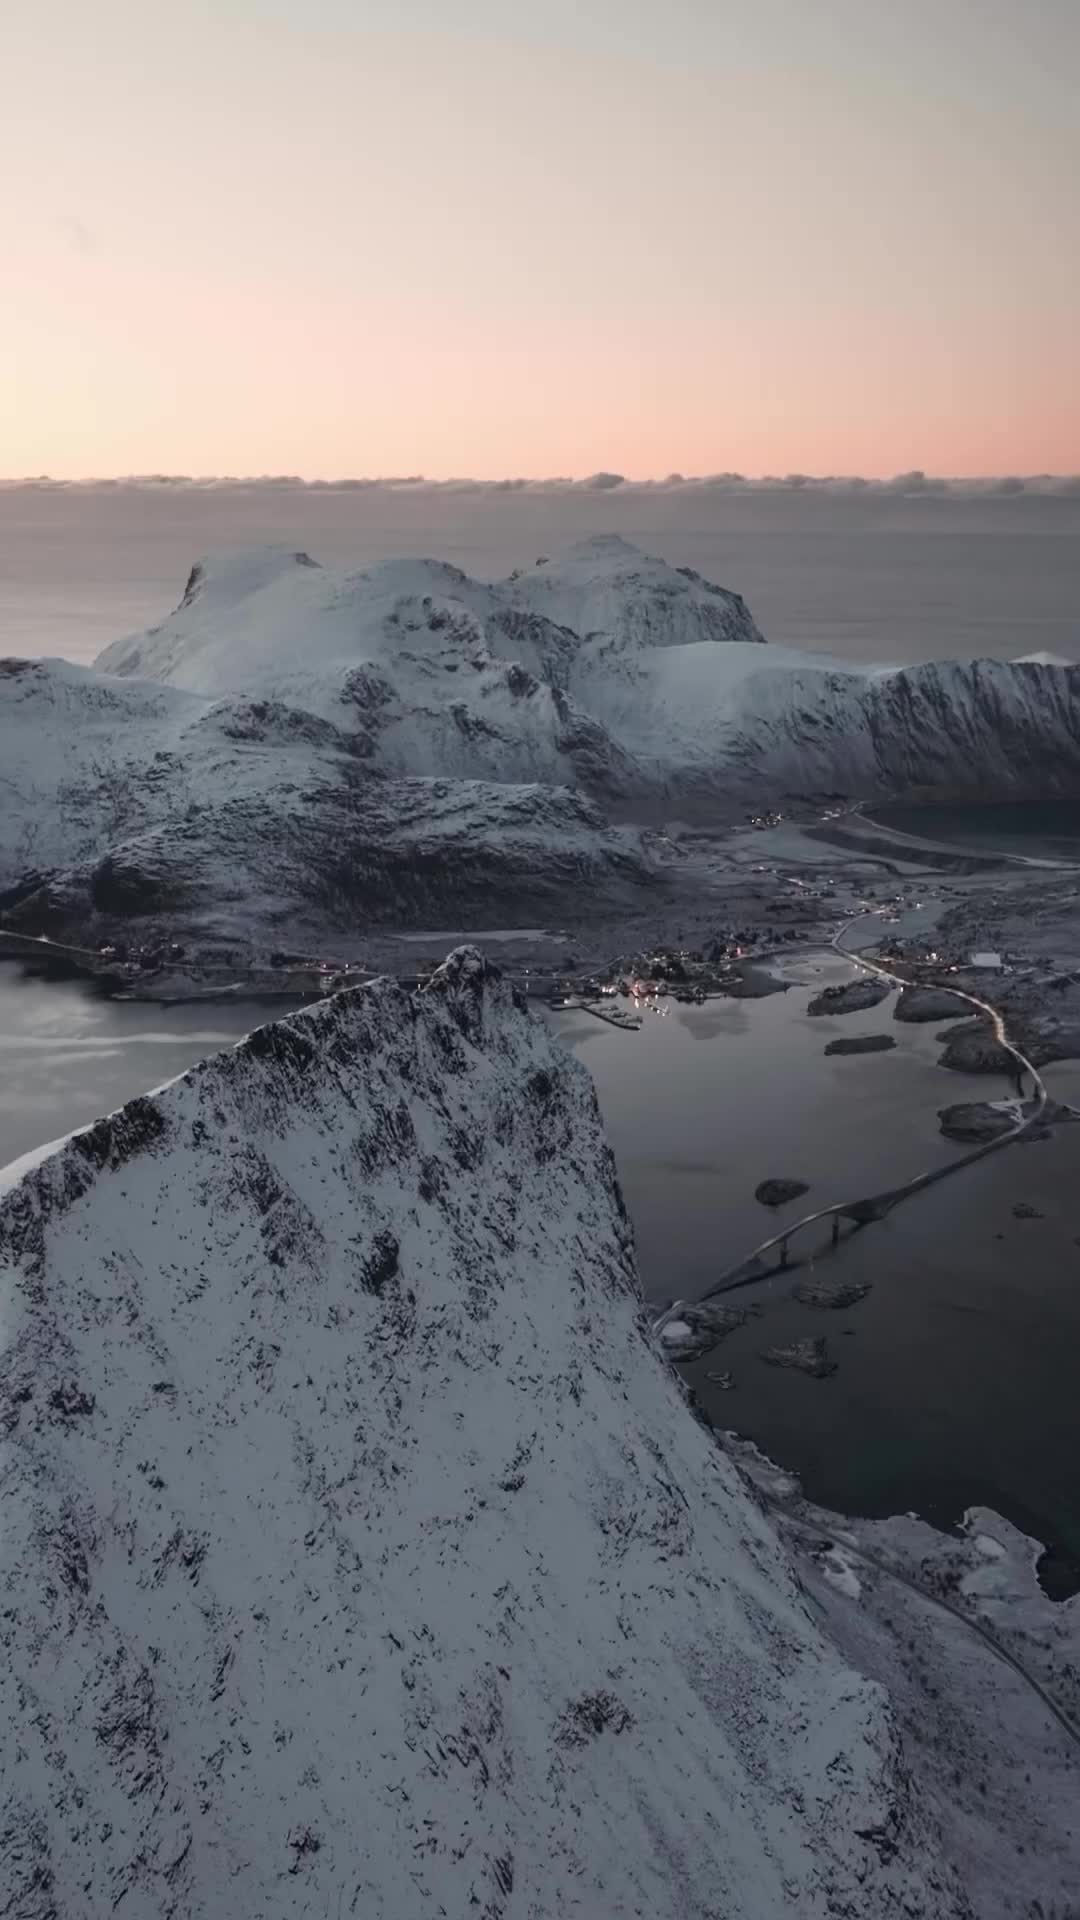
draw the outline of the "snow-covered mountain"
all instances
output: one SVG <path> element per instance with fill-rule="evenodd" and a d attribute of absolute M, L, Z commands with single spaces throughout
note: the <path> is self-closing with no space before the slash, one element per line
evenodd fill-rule
<path fill-rule="evenodd" d="M 0 662 L 0 892 L 18 886 L 25 925 L 113 936 L 131 916 L 208 936 L 313 940 L 378 924 L 437 925 L 451 905 L 480 923 L 571 911 L 577 901 L 616 911 L 657 883 L 649 844 L 635 828 L 676 817 L 718 822 L 770 801 L 827 794 L 869 799 L 901 793 L 1028 797 L 1077 791 L 1080 781 L 1080 668 L 1034 661 L 956 662 L 874 670 L 764 644 L 740 598 L 615 539 L 600 539 L 497 584 L 482 584 L 443 562 L 393 560 L 359 573 L 333 572 L 285 548 L 239 553 L 197 565 L 178 608 L 157 629 L 107 648 L 91 673 L 60 662 Z"/>
<path fill-rule="evenodd" d="M 715 807 L 742 799 L 839 791 L 865 799 L 918 787 L 982 793 L 1073 791 L 1080 781 L 1080 669 L 1046 661 L 930 663 L 908 668 L 862 668 L 829 657 L 765 645 L 741 598 L 611 538 L 588 541 L 558 562 L 544 561 L 500 584 L 485 586 L 444 563 L 393 561 L 358 574 L 332 574 L 283 549 L 240 555 L 196 569 L 178 611 L 152 633 L 110 646 L 96 664 L 112 674 L 140 674 L 198 692 L 269 698 L 319 714 L 350 735 L 367 762 L 392 773 L 571 783 L 624 812 Z"/>
<path fill-rule="evenodd" d="M 647 1335 L 626 1219 L 588 1076 L 472 951 L 461 950 L 417 998 L 384 981 L 267 1028 L 0 1180 L 0 1433 L 3 1437 L 0 1892 L 20 1919 L 130 1912 L 141 1920 L 299 1920 L 300 1915 L 615 1917 L 971 1920 L 976 1908 L 942 1859 L 938 1816 L 905 1761 L 888 1694 L 842 1657 L 804 1595 L 762 1505 L 698 1423 Z"/>
<path fill-rule="evenodd" d="M 759 647 L 762 641 L 741 599 L 639 553 L 620 539 L 589 541 L 558 567 L 545 563 L 501 585 L 485 586 L 444 562 L 390 560 L 361 573 L 334 573 L 317 566 L 306 555 L 275 548 L 240 553 L 195 567 L 180 606 L 159 628 L 105 649 L 96 666 L 109 674 L 146 676 L 197 692 L 270 699 L 319 715 L 343 730 L 366 763 L 395 774 L 574 784 L 604 799 L 644 790 L 656 776 L 636 763 L 603 724 L 602 700 L 585 707 L 575 694 L 579 682 L 595 696 L 596 685 L 643 651 L 730 642 Z M 652 741 L 646 756 L 650 763 L 664 750 Z"/>
<path fill-rule="evenodd" d="M 351 734 L 309 710 L 271 699 L 195 694 L 149 680 L 109 677 L 59 661 L 0 661 L 0 904 L 9 924 L 81 940 L 165 930 L 206 940 L 249 941 L 264 951 L 281 940 L 315 942 L 381 925 L 438 924 L 466 917 L 484 925 L 503 912 L 548 917 L 598 900 L 611 905 L 640 896 L 653 879 L 651 861 L 637 831 L 609 826 L 594 801 L 574 787 L 539 782 L 392 775 L 368 765 Z"/>

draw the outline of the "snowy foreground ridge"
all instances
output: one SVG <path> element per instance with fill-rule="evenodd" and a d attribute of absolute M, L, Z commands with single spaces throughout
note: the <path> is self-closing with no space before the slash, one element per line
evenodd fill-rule
<path fill-rule="evenodd" d="M 626 1219 L 588 1076 L 472 950 L 460 949 L 416 998 L 384 981 L 280 1022 L 73 1138 L 0 1201 L 3 1477 L 0 1910 L 21 1916 L 181 1916 L 209 1920 L 328 1916 L 736 1920 L 971 1916 L 975 1911 L 942 1858 L 937 1823 L 904 1762 L 888 1694 L 848 1665 L 811 1609 L 762 1505 L 701 1426 L 647 1336 Z"/>
<path fill-rule="evenodd" d="M 102 938 L 120 935 L 129 921 L 276 941 L 321 938 L 334 927 L 460 924 L 463 913 L 499 920 L 632 905 L 660 883 L 646 828 L 670 819 L 716 821 L 767 801 L 840 795 L 859 800 L 911 790 L 972 797 L 1074 793 L 1080 780 L 1080 668 L 1040 661 L 944 662 L 888 671 L 766 645 L 739 596 L 610 537 L 491 585 L 434 560 L 388 561 L 356 573 L 321 568 L 303 553 L 258 548 L 196 565 L 180 605 L 158 628 L 107 647 L 92 672 L 64 662 L 0 661 L 0 908 L 13 906 L 29 930 Z"/>

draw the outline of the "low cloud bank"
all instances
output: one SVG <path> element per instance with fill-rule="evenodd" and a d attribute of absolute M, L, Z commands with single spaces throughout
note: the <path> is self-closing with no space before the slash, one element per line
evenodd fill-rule
<path fill-rule="evenodd" d="M 349 492 L 372 491 L 491 495 L 510 493 L 541 494 L 617 493 L 630 495 L 665 493 L 729 493 L 748 494 L 806 492 L 843 496 L 870 494 L 908 498 L 961 497 L 980 498 L 1028 495 L 1080 498 L 1080 475 L 1009 475 L 983 478 L 939 477 L 914 470 L 888 478 L 870 478 L 854 475 L 818 476 L 796 473 L 750 477 L 733 471 L 690 477 L 675 472 L 662 479 L 634 480 L 603 470 L 585 478 L 556 477 L 544 479 L 512 478 L 484 481 L 462 478 L 434 480 L 418 475 L 306 480 L 298 475 L 215 476 L 149 474 L 107 479 L 58 480 L 45 475 L 0 480 L 0 492 L 18 489 L 103 492 L 129 490 L 208 492 L 240 488 L 260 491 Z"/>

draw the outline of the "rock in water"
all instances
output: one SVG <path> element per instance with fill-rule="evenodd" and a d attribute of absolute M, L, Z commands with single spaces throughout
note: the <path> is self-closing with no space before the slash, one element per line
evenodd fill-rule
<path fill-rule="evenodd" d="M 940 1057 L 940 1064 L 956 1071 L 975 1074 L 993 1074 L 1015 1079 L 1018 1069 L 1013 1056 L 997 1041 L 989 1028 L 981 1026 L 958 1033 L 949 1041 Z"/>
<path fill-rule="evenodd" d="M 931 1022 L 949 1018 L 957 1014 L 963 1003 L 956 995 L 944 989 L 922 986 L 908 986 L 901 991 L 893 1011 L 893 1017 L 898 1021 L 910 1023 Z"/>
<path fill-rule="evenodd" d="M 808 1183 L 795 1179 L 777 1177 L 764 1180 L 755 1188 L 755 1199 L 767 1207 L 776 1208 L 802 1196 L 809 1191 Z"/>
<path fill-rule="evenodd" d="M 682 1303 L 679 1309 L 679 1317 L 668 1322 L 662 1330 L 661 1337 L 664 1349 L 672 1359 L 684 1361 L 698 1358 L 711 1351 L 726 1336 L 743 1325 L 759 1309 L 730 1307 L 717 1302 L 704 1301 L 696 1304 Z"/>
<path fill-rule="evenodd" d="M 770 1365 L 802 1371 L 816 1378 L 824 1378 L 837 1371 L 837 1363 L 829 1358 L 825 1336 L 818 1336 L 797 1340 L 786 1346 L 778 1345 L 765 1350 L 761 1357 Z"/>
<path fill-rule="evenodd" d="M 792 1289 L 792 1296 L 803 1304 L 830 1309 L 843 1309 L 857 1303 L 869 1293 L 872 1283 L 868 1281 L 837 1279 L 813 1278 L 801 1282 Z"/>
<path fill-rule="evenodd" d="M 940 1130 L 946 1137 L 967 1143 L 978 1144 L 1002 1137 L 1016 1130 L 1018 1119 L 1017 1105 L 1013 1103 L 974 1102 L 970 1103 L 957 1103 L 938 1111 Z"/>
<path fill-rule="evenodd" d="M 827 987 L 809 1003 L 807 1011 L 810 1016 L 836 1015 L 869 1009 L 879 1004 L 892 990 L 888 983 L 875 978 L 860 977 L 844 984 Z"/>
<path fill-rule="evenodd" d="M 881 1052 L 894 1049 L 897 1044 L 893 1036 L 884 1034 L 873 1034 L 862 1036 L 836 1039 L 826 1044 L 824 1051 L 825 1056 L 842 1055 L 854 1055 Z"/>
<path fill-rule="evenodd" d="M 948 1027 L 939 1031 L 935 1037 L 940 1043 L 944 1044 L 959 1036 L 972 1033 L 987 1031 L 987 1023 L 984 1016 L 979 1015 L 975 1017 L 955 1022 Z"/>

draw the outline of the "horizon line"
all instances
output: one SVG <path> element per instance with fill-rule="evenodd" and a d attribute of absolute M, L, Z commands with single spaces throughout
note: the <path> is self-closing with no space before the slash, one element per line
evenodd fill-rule
<path fill-rule="evenodd" d="M 350 491 L 536 493 L 662 493 L 709 490 L 734 493 L 814 492 L 925 497 L 959 496 L 1012 497 L 1028 494 L 1056 497 L 1080 497 L 1080 472 L 938 476 L 914 469 L 890 475 L 812 474 L 801 473 L 748 475 L 732 470 L 692 476 L 674 472 L 662 477 L 633 477 L 601 470 L 586 476 L 517 476 L 494 479 L 453 476 L 435 478 L 420 474 L 328 477 L 293 474 L 219 474 L 199 475 L 160 472 L 59 477 L 47 474 L 0 477 L 0 491 L 143 489 L 208 491 L 233 487 L 273 490 Z"/>

